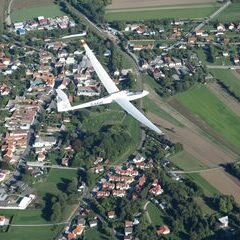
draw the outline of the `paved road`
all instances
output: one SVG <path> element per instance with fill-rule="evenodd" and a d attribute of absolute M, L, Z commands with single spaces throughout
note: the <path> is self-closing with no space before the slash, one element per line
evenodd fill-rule
<path fill-rule="evenodd" d="M 11 22 L 12 24 L 11 19 L 11 8 L 13 1 L 14 0 L 10 0 L 7 11 L 7 16 L 5 20 L 6 24 L 6 26 L 11 26 Z"/>

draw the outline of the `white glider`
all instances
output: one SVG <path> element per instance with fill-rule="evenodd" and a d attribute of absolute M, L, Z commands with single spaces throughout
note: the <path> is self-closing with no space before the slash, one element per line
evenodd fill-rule
<path fill-rule="evenodd" d="M 61 89 L 57 89 L 57 104 L 58 112 L 70 111 L 89 107 L 107 104 L 114 102 L 118 104 L 127 112 L 140 122 L 154 131 L 159 134 L 163 134 L 163 132 L 157 127 L 138 110 L 134 105 L 129 102 L 146 96 L 149 92 L 144 90 L 142 91 L 130 91 L 126 90 L 120 91 L 102 66 L 93 53 L 86 43 L 82 41 L 83 46 L 85 47 L 86 54 L 92 64 L 92 65 L 100 80 L 106 89 L 109 95 L 100 99 L 92 101 L 75 106 L 72 107 L 69 101 L 67 96 Z"/>

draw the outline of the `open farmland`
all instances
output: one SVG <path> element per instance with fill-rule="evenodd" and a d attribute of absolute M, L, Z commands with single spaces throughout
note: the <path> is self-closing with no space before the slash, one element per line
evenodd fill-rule
<path fill-rule="evenodd" d="M 184 4 L 199 4 L 214 3 L 217 1 L 213 0 L 167 0 L 169 1 L 161 0 L 147 0 L 149 1 L 143 0 L 130 0 L 132 1 L 126 0 L 112 0 L 112 4 L 107 7 L 107 9 L 119 9 L 136 8 L 137 5 L 140 8 L 149 7 L 162 6 L 166 6 L 166 5 L 170 6 L 174 6 Z"/>
<path fill-rule="evenodd" d="M 176 108 L 190 119 L 196 122 L 200 127 L 206 131 L 216 139 L 226 145 L 232 149 L 236 152 L 239 152 L 240 140 L 240 134 L 239 136 L 240 128 L 240 118 L 233 112 L 210 91 L 204 86 L 199 86 L 180 94 L 176 96 L 177 102 L 174 103 Z"/>
<path fill-rule="evenodd" d="M 139 8 L 117 9 L 111 9 L 107 10 L 106 15 L 106 19 L 109 21 L 121 20 L 124 21 L 135 21 L 142 20 L 161 19 L 171 18 L 186 19 L 198 19 L 202 18 L 207 17 L 213 13 L 217 8 L 217 4 L 208 4 L 204 5 L 184 5 L 176 6 L 154 7 Z"/>
<path fill-rule="evenodd" d="M 21 21 L 34 18 L 35 17 L 43 15 L 43 16 L 48 17 L 52 17 L 61 16 L 65 14 L 60 10 L 60 8 L 58 5 L 54 4 L 52 0 L 48 0 L 38 1 L 34 0 L 32 1 L 28 0 L 25 0 L 21 1 L 14 1 L 12 5 L 11 17 L 13 22 Z"/>
<path fill-rule="evenodd" d="M 220 81 L 226 86 L 228 87 L 230 91 L 234 93 L 236 96 L 240 97 L 240 74 L 237 73 L 232 70 L 220 69 L 212 69 L 211 72 L 216 79 Z"/>
<path fill-rule="evenodd" d="M 232 4 L 227 7 L 229 8 L 227 8 L 216 18 L 220 21 L 230 21 L 228 22 L 235 21 L 239 21 L 240 19 L 240 3 L 232 3 Z"/>

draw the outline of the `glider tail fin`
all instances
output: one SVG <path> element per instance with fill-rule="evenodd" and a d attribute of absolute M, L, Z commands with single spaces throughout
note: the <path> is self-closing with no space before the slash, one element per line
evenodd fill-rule
<path fill-rule="evenodd" d="M 71 110 L 71 108 L 72 108 L 68 98 L 66 94 L 60 89 L 58 89 L 56 90 L 57 94 L 57 108 L 58 112 L 62 112 Z"/>

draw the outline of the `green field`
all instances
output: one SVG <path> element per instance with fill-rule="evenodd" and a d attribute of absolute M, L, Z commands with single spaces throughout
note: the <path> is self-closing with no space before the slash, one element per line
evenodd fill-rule
<path fill-rule="evenodd" d="M 151 202 L 150 202 L 147 207 L 147 210 L 149 214 L 153 224 L 156 226 L 160 226 L 164 224 L 162 217 L 162 213 L 160 209 L 154 204 Z"/>
<path fill-rule="evenodd" d="M 145 8 L 127 9 L 111 10 L 107 10 L 106 15 L 106 19 L 109 21 L 113 21 L 117 20 L 128 21 L 149 20 L 154 19 L 164 19 L 168 18 L 181 19 L 192 19 L 203 18 L 208 16 L 212 14 L 217 8 L 216 4 L 210 4 L 208 5 L 192 5 L 180 6 L 170 7 L 172 6 L 166 7 Z"/>
<path fill-rule="evenodd" d="M 228 87 L 230 91 L 234 93 L 235 95 L 240 97 L 240 75 L 239 73 L 239 77 L 235 76 L 232 71 L 233 70 L 219 69 L 215 69 L 210 71 L 216 79 L 220 80 L 222 82 Z"/>
<path fill-rule="evenodd" d="M 25 20 L 32 19 L 39 16 L 52 17 L 61 16 L 65 14 L 61 11 L 59 6 L 55 4 L 48 4 L 50 5 L 42 6 L 38 6 L 34 7 L 26 8 L 19 9 L 12 12 L 11 15 L 12 22 L 24 21 Z"/>
<path fill-rule="evenodd" d="M 208 182 L 198 173 L 191 173 L 186 175 L 188 176 L 188 177 L 200 187 L 201 187 L 205 195 L 210 196 L 217 194 L 219 194 L 219 191 L 213 186 Z"/>
<path fill-rule="evenodd" d="M 0 239 L 13 240 L 51 240 L 56 238 L 57 236 L 57 230 L 54 230 L 54 232 L 51 225 L 51 227 L 47 226 L 48 227 L 10 227 L 9 231 L 5 233 L 0 233 Z"/>
<path fill-rule="evenodd" d="M 222 12 L 221 13 L 217 18 L 217 20 L 222 21 L 230 21 L 228 22 L 240 20 L 240 3 L 232 3 L 229 7 Z"/>
<path fill-rule="evenodd" d="M 207 169 L 207 166 L 206 166 L 198 160 L 196 159 L 190 154 L 184 151 L 183 151 L 174 155 L 170 158 L 172 162 L 178 166 L 180 168 L 186 171 L 193 171 Z"/>
<path fill-rule="evenodd" d="M 209 90 L 208 90 L 206 86 L 197 86 L 183 93 L 177 95 L 176 99 L 182 104 L 191 112 L 199 117 L 204 121 L 219 134 L 229 143 L 239 149 L 240 143 L 240 119 L 235 113 L 228 109 L 226 105 L 222 102 Z"/>
<path fill-rule="evenodd" d="M 53 226 L 47 226 L 41 227 L 37 226 L 35 227 L 10 227 L 8 233 L 0 233 L 0 239 L 17 240 L 26 240 L 24 239 L 33 240 L 51 240 L 57 233 L 61 228 L 60 227 L 53 229 Z M 76 175 L 76 170 L 66 170 L 52 169 L 49 174 L 47 178 L 44 182 L 35 184 L 34 189 L 36 188 L 37 196 L 43 199 L 48 194 L 52 194 L 54 195 L 59 194 L 62 192 L 59 188 L 65 183 L 71 181 Z M 43 218 L 41 209 L 28 209 L 23 211 L 19 210 L 0 210 L 0 215 L 13 216 L 12 224 L 43 224 L 50 223 Z M 73 208 L 70 204 L 63 214 L 63 217 L 65 221 Z"/>

